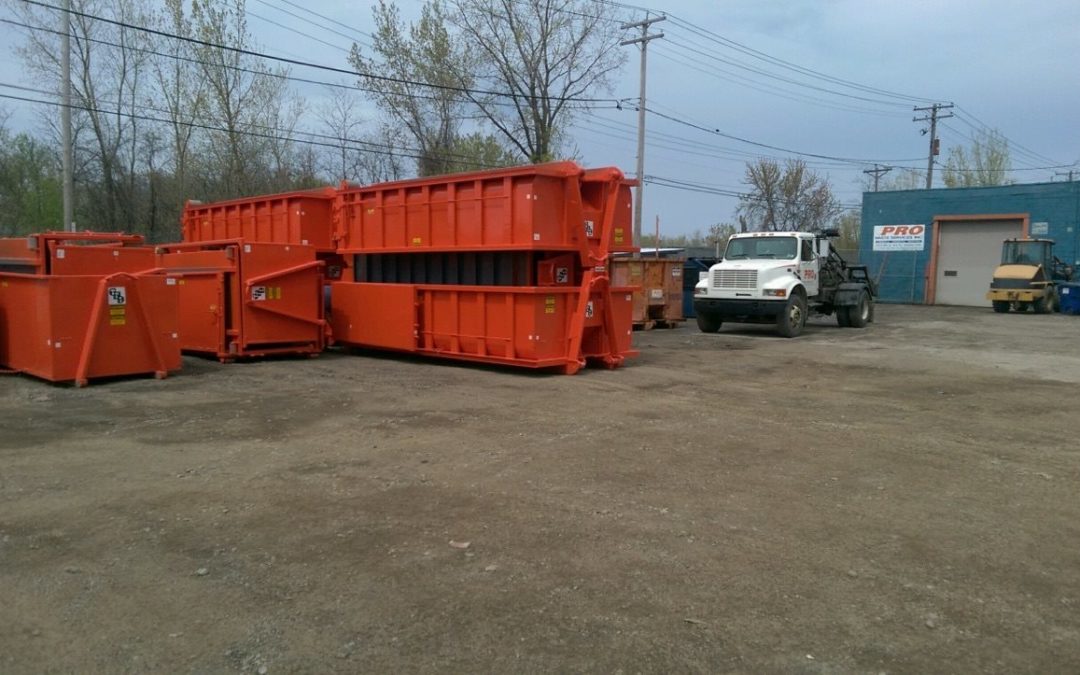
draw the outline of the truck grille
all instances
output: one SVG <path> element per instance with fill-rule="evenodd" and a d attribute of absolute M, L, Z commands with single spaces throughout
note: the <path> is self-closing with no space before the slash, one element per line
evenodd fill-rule
<path fill-rule="evenodd" d="M 756 288 L 757 278 L 757 270 L 714 270 L 712 280 L 712 288 L 741 289 L 752 289 Z"/>

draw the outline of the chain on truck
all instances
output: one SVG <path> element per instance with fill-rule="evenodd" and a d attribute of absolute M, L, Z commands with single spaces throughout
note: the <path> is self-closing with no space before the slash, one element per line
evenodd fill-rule
<path fill-rule="evenodd" d="M 729 240 L 722 260 L 704 273 L 695 288 L 694 308 L 700 330 L 707 333 L 716 333 L 724 322 L 775 323 L 778 333 L 786 337 L 797 337 L 804 328 L 809 312 L 827 315 L 835 314 L 839 326 L 862 328 L 873 320 L 876 288 L 865 266 L 847 264 L 831 245 L 830 239 L 839 235 L 837 230 L 826 230 L 818 233 L 798 232 L 745 233 L 733 235 Z"/>

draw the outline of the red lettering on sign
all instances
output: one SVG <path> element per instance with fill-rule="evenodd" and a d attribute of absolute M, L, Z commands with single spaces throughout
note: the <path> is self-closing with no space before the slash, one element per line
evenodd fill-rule
<path fill-rule="evenodd" d="M 893 234 L 897 227 L 891 226 L 886 226 L 882 228 L 881 233 L 882 236 Z"/>
<path fill-rule="evenodd" d="M 915 225 L 910 228 L 910 234 L 914 236 L 918 236 L 924 232 L 925 228 L 923 225 Z"/>

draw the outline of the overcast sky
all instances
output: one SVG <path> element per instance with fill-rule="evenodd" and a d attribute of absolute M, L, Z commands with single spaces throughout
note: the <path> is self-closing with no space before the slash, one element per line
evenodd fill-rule
<path fill-rule="evenodd" d="M 941 158 L 982 124 L 1001 130 L 1013 144 L 1014 181 L 1037 182 L 1052 180 L 1056 170 L 1035 168 L 1080 161 L 1080 1 L 1060 0 L 1021 3 L 1010 0 L 956 0 L 881 2 L 874 0 L 701 0 L 645 6 L 669 13 L 670 20 L 653 26 L 666 37 L 649 45 L 649 107 L 677 119 L 765 145 L 818 155 L 867 161 L 855 164 L 807 157 L 814 169 L 827 175 L 844 204 L 859 204 L 864 169 L 875 161 L 925 169 L 927 143 L 910 109 L 922 99 L 956 103 L 961 116 L 943 122 Z M 791 154 L 732 140 L 650 114 L 645 174 L 659 178 L 740 192 L 746 158 L 757 155 L 787 157 Z M 265 52 L 343 67 L 349 39 L 284 13 L 283 9 L 318 23 L 326 22 L 280 0 L 248 0 L 249 26 Z M 737 198 L 648 184 L 643 218 L 649 233 L 658 214 L 665 234 L 689 233 L 732 218 Z M 571 133 L 584 164 L 620 166 L 629 176 L 635 171 L 637 113 L 629 108 L 578 116 Z M 298 5 L 338 21 L 337 30 L 347 35 L 372 31 L 370 3 L 341 0 L 305 0 Z M 2 81 L 27 84 L 10 49 L 20 38 L 10 27 L 0 25 Z M 637 98 L 638 51 L 626 46 L 628 59 L 611 97 Z M 32 127 L 37 114 L 30 105 L 3 100 L 0 105 L 13 113 L 12 126 Z M 825 76 L 815 76 L 757 58 L 723 43 L 723 38 Z M 836 78 L 911 98 L 904 98 L 843 86 Z M 294 75 L 339 80 L 330 74 L 294 69 Z M 420 2 L 399 2 L 406 16 L 415 16 Z M 300 92 L 310 100 L 322 94 L 316 89 Z M 297 29 L 340 49 L 297 34 Z M 1 16 L 12 17 L 7 5 L 0 5 Z"/>

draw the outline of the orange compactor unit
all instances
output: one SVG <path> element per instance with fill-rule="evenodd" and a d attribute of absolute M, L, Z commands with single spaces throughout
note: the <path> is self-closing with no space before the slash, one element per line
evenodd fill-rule
<path fill-rule="evenodd" d="M 317 259 L 315 247 L 297 244 L 252 242 L 245 240 L 226 240 L 157 246 L 160 269 L 176 279 L 179 292 L 181 349 L 186 352 L 215 357 L 224 362 L 240 358 L 285 354 L 318 354 L 325 348 L 327 325 L 324 311 L 322 261 Z"/>
<path fill-rule="evenodd" d="M 154 249 L 143 246 L 143 238 L 133 235 L 97 233 L 48 233 L 0 240 L 0 365 L 54 382 L 72 381 L 82 387 L 94 378 L 151 373 L 161 379 L 181 365 L 177 320 L 178 297 L 175 277 L 150 273 L 156 266 Z"/>

